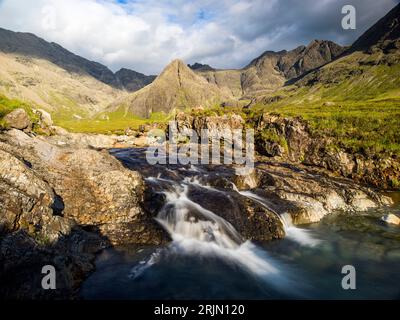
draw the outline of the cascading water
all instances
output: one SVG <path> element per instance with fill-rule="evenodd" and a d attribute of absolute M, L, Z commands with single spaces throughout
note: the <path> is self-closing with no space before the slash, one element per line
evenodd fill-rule
<path fill-rule="evenodd" d="M 284 267 L 276 262 L 263 250 L 259 248 L 250 241 L 243 241 L 240 235 L 230 223 L 192 200 L 188 196 L 189 185 L 194 187 L 211 189 L 201 183 L 198 179 L 185 179 L 181 184 L 170 181 L 171 185 L 168 191 L 162 191 L 166 196 L 166 203 L 158 215 L 157 220 L 170 235 L 173 241 L 163 252 L 156 252 L 146 261 L 142 261 L 140 265 L 132 269 L 131 277 L 136 278 L 160 259 L 162 255 L 170 253 L 221 258 L 229 264 L 235 265 L 260 278 L 277 288 L 293 288 L 295 284 L 288 277 Z M 148 178 L 151 182 L 156 183 L 158 178 Z M 159 182 L 165 182 L 165 179 L 160 179 Z"/>
<path fill-rule="evenodd" d="M 228 167 L 178 166 L 149 166 L 140 149 L 129 150 L 118 150 L 115 154 L 128 167 L 141 172 L 147 179 L 147 183 L 154 196 L 157 192 L 165 194 L 164 206 L 159 212 L 158 221 L 171 234 L 172 242 L 165 246 L 138 246 L 106 249 L 96 261 L 96 270 L 85 282 L 81 291 L 82 298 L 91 299 L 117 298 L 124 299 L 271 299 L 300 298 L 337 299 L 395 299 L 399 297 L 399 275 L 397 271 L 399 262 L 399 234 L 396 228 L 378 223 L 383 211 L 399 214 L 399 207 L 360 214 L 336 214 L 328 216 L 326 222 L 313 225 L 312 231 L 307 232 L 308 227 L 298 228 L 292 225 L 290 215 L 282 214 L 274 199 L 257 192 L 244 191 L 234 194 L 235 186 L 226 184 L 234 174 Z M 243 205 L 249 205 L 248 201 L 243 201 L 245 196 L 252 197 L 251 209 L 256 201 L 276 214 L 280 215 L 288 240 L 261 242 L 258 246 L 249 241 L 243 241 L 233 227 L 221 217 L 231 218 L 240 226 L 244 213 L 240 211 Z M 347 264 L 358 265 L 357 278 L 360 285 L 356 290 L 343 290 L 340 284 L 341 277 L 340 272 L 342 266 Z M 256 185 L 254 181 L 246 180 L 250 188 Z M 155 196 L 154 200 L 159 201 L 161 197 Z M 320 241 L 320 246 L 313 247 Z M 374 287 L 367 284 L 374 283 Z"/>
<path fill-rule="evenodd" d="M 302 229 L 297 227 L 293 225 L 292 220 L 290 214 L 286 213 L 282 214 L 282 215 L 278 213 L 272 209 L 271 205 L 268 204 L 268 200 L 259 196 L 251 191 L 240 191 L 235 187 L 237 192 L 244 196 L 257 202 L 262 205 L 270 211 L 274 213 L 281 221 L 284 227 L 287 238 L 297 242 L 302 245 L 307 246 L 313 247 L 319 244 L 320 240 L 313 238 L 310 234 L 309 230 Z"/>

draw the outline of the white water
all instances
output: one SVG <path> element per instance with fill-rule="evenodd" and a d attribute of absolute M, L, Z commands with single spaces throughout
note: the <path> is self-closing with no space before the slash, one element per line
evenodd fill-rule
<path fill-rule="evenodd" d="M 197 179 L 180 184 L 175 183 L 172 191 L 164 191 L 167 202 L 156 219 L 169 233 L 173 241 L 163 254 L 181 254 L 199 256 L 217 257 L 230 264 L 240 267 L 251 274 L 260 278 L 277 288 L 286 289 L 290 288 L 292 292 L 295 285 L 293 281 L 289 279 L 283 267 L 276 262 L 263 250 L 259 248 L 250 241 L 243 241 L 240 235 L 231 224 L 222 218 L 189 199 L 188 194 L 188 184 L 194 184 L 205 188 Z M 160 259 L 160 252 L 156 252 L 149 259 L 133 269 L 130 276 L 136 278 Z"/>
<path fill-rule="evenodd" d="M 237 192 L 244 196 L 257 202 L 275 214 L 281 221 L 284 227 L 287 238 L 288 238 L 304 246 L 308 246 L 312 247 L 317 246 L 321 240 L 313 238 L 310 231 L 305 229 L 299 228 L 293 225 L 291 217 L 289 213 L 280 214 L 273 210 L 269 204 L 267 199 L 265 199 L 252 192 L 248 191 L 240 191 L 236 188 L 235 188 Z"/>

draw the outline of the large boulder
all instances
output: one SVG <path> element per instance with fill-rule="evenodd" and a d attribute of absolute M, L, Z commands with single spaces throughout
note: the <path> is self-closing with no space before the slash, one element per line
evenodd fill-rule
<path fill-rule="evenodd" d="M 7 114 L 3 119 L 5 122 L 8 128 L 12 128 L 22 130 L 28 130 L 32 128 L 32 123 L 29 116 L 25 110 L 21 108 L 18 108 Z"/>
<path fill-rule="evenodd" d="M 138 243 L 147 244 L 158 244 L 168 239 L 167 235 L 155 222 L 152 215 L 142 208 L 144 193 L 144 183 L 140 174 L 127 169 L 106 151 L 101 152 L 93 149 L 76 146 L 59 146 L 53 137 L 30 136 L 20 130 L 12 129 L 0 135 L 0 297 L 24 299 L 33 297 L 47 299 L 74 297 L 81 283 L 94 268 L 94 258 L 96 252 L 108 246 Z M 42 277 L 41 268 L 48 264 L 53 265 L 57 272 L 57 290 L 51 293 L 41 289 L 40 281 Z"/>
<path fill-rule="evenodd" d="M 164 236 L 150 216 L 148 216 L 141 206 L 144 192 L 144 186 L 143 179 L 139 173 L 125 168 L 122 164 L 106 151 L 99 151 L 78 145 L 72 146 L 58 146 L 54 137 L 47 138 L 41 137 L 32 138 L 20 131 L 12 130 L 5 135 L 16 153 L 32 166 L 28 171 L 48 183 L 49 187 L 63 202 L 63 216 L 71 219 L 79 225 L 98 230 L 114 244 L 141 243 L 161 243 Z M 145 226 L 150 233 L 146 238 L 140 231 Z"/>

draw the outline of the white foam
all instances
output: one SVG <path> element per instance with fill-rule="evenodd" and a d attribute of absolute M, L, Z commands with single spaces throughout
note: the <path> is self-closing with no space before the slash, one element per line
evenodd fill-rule
<path fill-rule="evenodd" d="M 312 247 L 317 246 L 322 241 L 314 238 L 311 231 L 297 227 L 293 225 L 292 220 L 290 214 L 286 213 L 281 215 L 271 208 L 267 200 L 254 193 L 250 191 L 237 191 L 242 195 L 246 197 L 256 201 L 265 207 L 270 211 L 277 215 L 277 216 L 281 221 L 284 227 L 287 238 L 292 240 L 300 244 L 300 245 Z"/>

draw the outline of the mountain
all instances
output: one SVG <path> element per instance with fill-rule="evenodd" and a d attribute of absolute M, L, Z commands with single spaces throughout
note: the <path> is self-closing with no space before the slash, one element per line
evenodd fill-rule
<path fill-rule="evenodd" d="M 115 88 L 95 78 L 84 72 L 79 73 L 67 71 L 63 68 L 45 59 L 32 56 L 13 53 L 5 53 L 0 51 L 0 94 L 4 95 L 10 98 L 18 99 L 26 102 L 33 107 L 39 107 L 48 111 L 52 114 L 54 118 L 68 119 L 73 120 L 77 116 L 85 118 L 93 115 L 103 110 L 116 99 L 126 95 L 124 91 Z"/>
<path fill-rule="evenodd" d="M 69 120 L 92 117 L 105 109 L 116 100 L 126 95 L 126 91 L 132 92 L 140 89 L 152 82 L 156 76 L 149 76 L 127 69 L 122 69 L 115 73 L 102 64 L 88 60 L 72 53 L 55 43 L 48 42 L 30 33 L 14 32 L 0 28 L 0 94 L 25 101 L 45 109 L 52 113 L 56 119 Z"/>
<path fill-rule="evenodd" d="M 113 72 L 106 67 L 97 62 L 93 62 L 72 53 L 55 43 L 50 43 L 30 33 L 13 32 L 0 28 L 0 52 L 31 57 L 46 60 L 54 64 L 67 71 L 80 74 L 85 73 L 102 82 L 118 89 L 120 86 Z"/>
<path fill-rule="evenodd" d="M 313 40 L 308 46 L 302 46 L 290 51 L 285 50 L 277 52 L 271 51 L 267 51 L 257 58 L 244 68 L 239 70 L 205 70 L 201 68 L 194 69 L 210 82 L 215 84 L 222 90 L 230 93 L 237 97 L 249 98 L 256 95 L 270 93 L 285 85 L 289 81 L 299 77 L 314 69 L 319 67 L 335 59 L 343 53 L 346 49 L 335 43 L 330 41 Z"/>
<path fill-rule="evenodd" d="M 124 68 L 120 70 L 115 74 L 105 66 L 99 63 L 88 60 L 72 53 L 55 43 L 50 43 L 30 33 L 14 32 L 0 28 L 0 52 L 17 55 L 28 56 L 32 58 L 36 58 L 46 60 L 71 73 L 86 74 L 106 84 L 118 89 L 124 89 L 131 92 L 140 89 L 153 81 L 156 76 L 149 76 Z"/>
<path fill-rule="evenodd" d="M 351 47 L 333 61 L 313 70 L 297 79 L 292 83 L 273 92 L 258 96 L 252 102 L 253 112 L 260 110 L 284 116 L 301 117 L 308 121 L 314 135 L 320 136 L 329 141 L 329 150 L 343 149 L 352 154 L 358 154 L 369 159 L 383 159 L 388 156 L 398 160 L 400 156 L 400 137 L 399 133 L 400 113 L 400 36 L 398 32 L 399 14 L 400 5 L 398 5 L 363 34 Z M 396 165 L 385 167 L 387 177 L 396 171 Z M 399 185 L 397 177 L 391 183 L 394 187 Z M 345 161 L 342 167 L 347 166 Z M 356 165 L 358 171 L 360 166 Z"/>
<path fill-rule="evenodd" d="M 203 107 L 212 106 L 218 103 L 232 99 L 232 97 L 220 91 L 217 86 L 208 82 L 202 77 L 196 74 L 181 60 L 175 60 L 170 63 L 156 79 L 149 85 L 123 99 L 119 100 L 110 107 L 109 111 L 115 111 L 122 108 L 126 114 L 133 114 L 144 117 L 150 117 L 152 113 L 161 112 L 168 113 L 177 109 L 182 109 L 202 106 Z"/>
<path fill-rule="evenodd" d="M 373 46 L 380 46 L 390 43 L 394 41 L 398 41 L 400 37 L 400 3 L 392 9 L 392 10 L 369 29 L 351 46 L 351 51 L 364 50 L 370 49 Z"/>
<path fill-rule="evenodd" d="M 190 65 L 190 64 L 187 66 L 193 70 L 202 71 L 215 71 L 215 69 L 210 66 L 206 64 L 196 63 L 192 64 L 194 65 Z"/>
<path fill-rule="evenodd" d="M 143 74 L 132 70 L 124 68 L 123 68 L 118 71 L 115 74 L 119 82 L 126 91 L 132 92 L 136 91 L 144 87 L 149 84 L 155 80 L 156 76 L 151 75 L 149 76 Z"/>
<path fill-rule="evenodd" d="M 300 87 L 314 87 L 325 86 L 325 91 L 331 87 L 337 93 L 342 88 L 341 95 L 350 98 L 364 99 L 370 97 L 378 98 L 380 94 L 387 95 L 387 91 L 399 91 L 400 85 L 400 3 L 357 39 L 351 47 L 338 59 L 320 68 L 298 80 L 296 85 Z"/>

